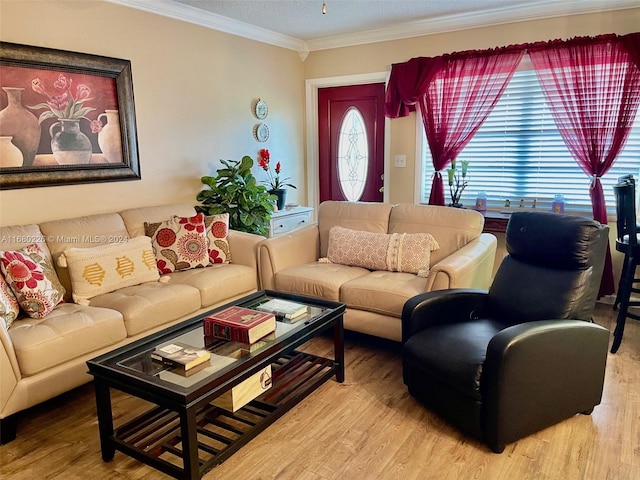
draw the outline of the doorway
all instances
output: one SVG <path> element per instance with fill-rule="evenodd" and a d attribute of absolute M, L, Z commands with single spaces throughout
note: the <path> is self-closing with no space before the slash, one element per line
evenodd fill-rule
<path fill-rule="evenodd" d="M 371 84 L 330 87 L 318 89 L 318 159 L 319 201 L 336 200 L 382 202 L 384 187 L 384 143 L 385 129 L 384 106 L 385 83 L 373 83 Z"/>
<path fill-rule="evenodd" d="M 318 97 L 318 91 L 323 88 L 339 86 L 345 86 L 375 83 L 388 83 L 390 71 L 381 71 L 371 73 L 329 77 L 312 78 L 305 81 L 305 99 L 306 111 L 305 115 L 306 129 L 306 156 L 307 194 L 307 205 L 314 208 L 313 218 L 316 219 L 316 214 L 319 203 L 319 170 Z M 385 116 L 384 121 L 385 126 L 384 133 L 384 167 L 386 173 L 389 169 L 390 145 L 390 119 Z M 389 177 L 385 175 L 384 184 L 383 201 L 388 201 L 388 187 Z"/>

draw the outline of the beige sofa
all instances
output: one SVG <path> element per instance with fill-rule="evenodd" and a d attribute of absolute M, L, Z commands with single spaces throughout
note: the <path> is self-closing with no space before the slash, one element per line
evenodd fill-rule
<path fill-rule="evenodd" d="M 15 250 L 35 242 L 51 255 L 59 278 L 66 290 L 66 302 L 60 304 L 44 318 L 36 320 L 22 315 L 7 329 L 4 319 L 0 320 L 0 418 L 2 444 L 12 440 L 16 433 L 16 413 L 90 381 L 85 361 L 219 305 L 256 291 L 258 287 L 256 257 L 258 244 L 264 237 L 230 230 L 228 238 L 232 262 L 171 273 L 169 281 L 148 282 L 96 296 L 85 305 L 73 304 L 70 278 L 67 269 L 58 265 L 58 256 L 69 247 L 90 247 L 96 244 L 144 235 L 144 222 L 161 222 L 175 215 L 186 217 L 195 215 L 194 206 L 183 204 L 130 209 L 122 212 L 43 222 L 38 225 L 0 226 L 0 250 Z"/>
<path fill-rule="evenodd" d="M 267 239 L 260 244 L 258 250 L 258 264 L 262 288 L 279 290 L 315 296 L 346 303 L 347 307 L 343 323 L 347 329 L 399 341 L 401 340 L 401 311 L 406 300 L 419 293 L 442 289 L 468 287 L 486 289 L 490 285 L 498 239 L 494 235 L 482 232 L 485 218 L 477 211 L 447 207 L 407 204 L 394 205 L 377 203 L 340 202 L 330 201 L 321 203 L 318 212 L 318 223 L 287 234 Z M 381 234 L 406 233 L 431 233 L 440 247 L 431 253 L 429 273 L 426 277 L 396 271 L 376 270 L 335 263 L 322 263 L 328 254 L 330 229 L 335 226 Z"/>

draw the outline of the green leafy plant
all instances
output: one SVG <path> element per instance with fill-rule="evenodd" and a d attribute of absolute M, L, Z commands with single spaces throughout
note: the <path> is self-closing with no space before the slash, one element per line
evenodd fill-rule
<path fill-rule="evenodd" d="M 269 228 L 270 217 L 273 212 L 273 202 L 276 197 L 268 193 L 266 187 L 258 184 L 251 171 L 254 161 L 250 156 L 244 156 L 240 161 L 221 160 L 223 168 L 217 170 L 217 176 L 203 176 L 200 181 L 209 188 L 198 192 L 197 200 L 203 204 L 196 206 L 196 211 L 211 215 L 229 212 L 229 225 L 231 229 L 261 235 L 267 235 Z"/>

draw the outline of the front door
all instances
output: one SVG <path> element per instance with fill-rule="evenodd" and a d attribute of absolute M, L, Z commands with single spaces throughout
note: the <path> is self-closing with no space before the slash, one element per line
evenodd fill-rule
<path fill-rule="evenodd" d="M 383 198 L 384 150 L 384 99 L 385 87 L 384 83 L 323 88 L 318 90 L 319 172 L 320 202 L 327 200 L 341 200 L 381 202 Z"/>

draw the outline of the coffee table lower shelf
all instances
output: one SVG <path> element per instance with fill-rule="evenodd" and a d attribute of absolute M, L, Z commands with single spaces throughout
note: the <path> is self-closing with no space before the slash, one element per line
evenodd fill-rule
<path fill-rule="evenodd" d="M 200 476 L 224 461 L 235 452 L 322 384 L 336 374 L 336 365 L 334 360 L 294 351 L 272 364 L 272 387 L 236 412 L 231 412 L 209 404 L 196 413 L 198 461 Z M 177 412 L 161 407 L 156 407 L 115 429 L 111 440 L 117 449 L 176 478 L 186 478 L 184 464 L 185 453 L 182 448 L 182 434 L 180 416 Z"/>

